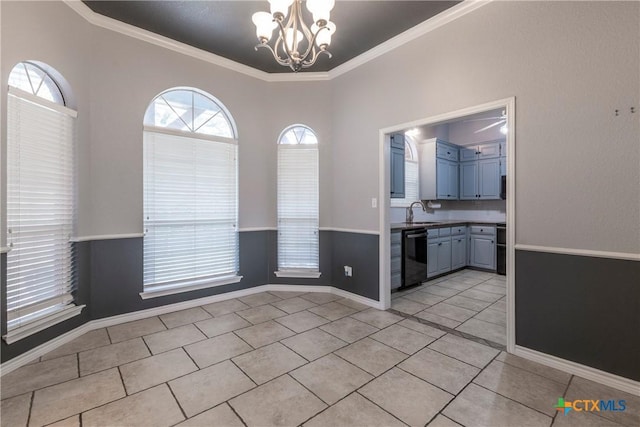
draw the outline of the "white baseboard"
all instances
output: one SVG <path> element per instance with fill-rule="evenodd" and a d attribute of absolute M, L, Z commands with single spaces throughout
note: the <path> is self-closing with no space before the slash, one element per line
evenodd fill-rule
<path fill-rule="evenodd" d="M 75 339 L 90 331 L 160 315 L 226 300 L 245 296 L 266 291 L 322 292 L 335 294 L 375 308 L 380 308 L 379 302 L 329 286 L 284 285 L 274 284 L 267 284 L 245 289 L 181 302 L 100 319 L 93 320 L 34 348 L 0 365 L 0 377 L 13 371 Z"/>
<path fill-rule="evenodd" d="M 574 362 L 516 345 L 514 354 L 524 358 L 574 375 L 632 394 L 636 396 L 640 396 L 640 382 L 636 381 L 590 367 Z"/>

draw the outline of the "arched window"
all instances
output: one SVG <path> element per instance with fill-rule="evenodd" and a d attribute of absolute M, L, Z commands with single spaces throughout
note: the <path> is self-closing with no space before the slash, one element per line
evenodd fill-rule
<path fill-rule="evenodd" d="M 7 134 L 7 239 L 10 250 L 7 256 L 7 334 L 4 339 L 9 343 L 36 332 L 79 313 L 83 307 L 75 306 L 73 293 L 75 289 L 73 244 L 70 240 L 75 226 L 74 167 L 75 124 L 77 112 L 65 107 L 65 99 L 57 83 L 47 71 L 49 67 L 31 62 L 21 62 L 12 69 L 9 78 Z"/>
<path fill-rule="evenodd" d="M 418 155 L 416 147 L 413 141 L 407 136 L 405 139 L 405 198 L 391 198 L 391 207 L 407 207 L 413 202 L 419 200 L 419 187 L 418 189 L 419 176 Z"/>
<path fill-rule="evenodd" d="M 318 141 L 314 132 L 308 127 L 301 125 L 295 125 L 287 128 L 282 132 L 278 141 L 278 191 L 277 195 L 278 217 L 278 270 L 275 274 L 279 277 L 319 277 L 319 226 Z"/>
<path fill-rule="evenodd" d="M 212 96 L 194 88 L 177 88 L 165 91 L 153 99 L 146 111 L 144 125 L 144 285 L 143 298 L 236 282 L 240 280 L 238 273 L 238 247 L 237 142 L 234 122 L 222 104 Z"/>

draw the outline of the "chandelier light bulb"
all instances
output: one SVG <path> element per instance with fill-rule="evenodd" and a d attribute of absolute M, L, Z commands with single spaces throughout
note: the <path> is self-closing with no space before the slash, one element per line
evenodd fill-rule
<path fill-rule="evenodd" d="M 320 27 L 316 24 L 311 25 L 311 30 L 314 34 L 317 33 L 316 41 L 316 45 L 319 47 L 325 46 L 326 47 L 331 44 L 331 36 L 335 33 L 336 29 L 336 25 L 332 22 L 328 21 L 325 27 Z"/>
<path fill-rule="evenodd" d="M 266 12 L 257 12 L 252 15 L 252 20 L 256 27 L 256 34 L 261 43 L 264 42 L 268 42 L 271 38 L 274 30 L 277 25 L 273 20 L 272 16 Z"/>
<path fill-rule="evenodd" d="M 314 21 L 316 23 L 324 21 L 329 21 L 330 17 L 330 12 L 333 8 L 335 4 L 335 0 L 307 0 L 306 3 L 307 9 L 312 13 Z"/>
<path fill-rule="evenodd" d="M 279 18 L 280 15 L 282 15 L 282 19 L 286 18 L 289 12 L 289 8 L 292 4 L 294 0 L 268 0 L 271 7 L 271 14 L 275 18 Z"/>

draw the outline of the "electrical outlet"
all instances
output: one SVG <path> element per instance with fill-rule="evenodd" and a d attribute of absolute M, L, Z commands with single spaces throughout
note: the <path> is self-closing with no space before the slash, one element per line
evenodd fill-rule
<path fill-rule="evenodd" d="M 352 277 L 353 271 L 351 266 L 344 266 L 344 272 L 345 276 L 350 277 Z"/>
<path fill-rule="evenodd" d="M 377 208 L 377 198 L 372 198 L 371 201 L 371 207 L 373 208 Z"/>

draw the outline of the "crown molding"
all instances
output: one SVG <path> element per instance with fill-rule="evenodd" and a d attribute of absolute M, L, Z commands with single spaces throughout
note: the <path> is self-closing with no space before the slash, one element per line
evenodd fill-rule
<path fill-rule="evenodd" d="M 370 61 L 481 7 L 494 0 L 466 0 L 439 14 L 421 23 L 327 72 L 281 73 L 268 73 L 209 52 L 137 27 L 97 13 L 92 10 L 80 0 L 61 0 L 69 7 L 91 24 L 192 57 L 266 82 L 296 82 L 327 81 L 342 75 Z"/>

